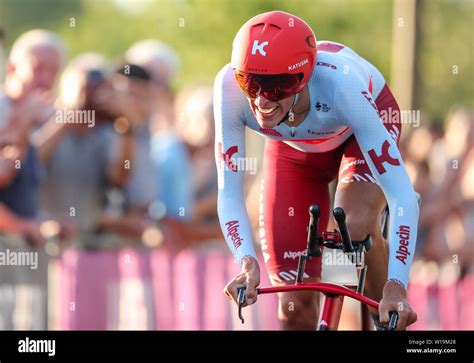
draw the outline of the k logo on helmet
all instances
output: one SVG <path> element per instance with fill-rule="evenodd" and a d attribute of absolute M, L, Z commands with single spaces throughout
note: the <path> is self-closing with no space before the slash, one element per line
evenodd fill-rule
<path fill-rule="evenodd" d="M 266 56 L 266 52 L 264 49 L 264 47 L 268 45 L 270 43 L 267 41 L 265 41 L 259 44 L 259 40 L 255 40 L 253 44 L 251 53 L 252 55 L 256 55 L 257 50 L 262 56 Z"/>

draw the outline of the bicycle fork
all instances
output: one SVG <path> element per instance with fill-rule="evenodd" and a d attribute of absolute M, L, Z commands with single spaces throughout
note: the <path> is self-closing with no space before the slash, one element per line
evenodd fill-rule
<path fill-rule="evenodd" d="M 325 294 L 322 313 L 321 318 L 319 322 L 318 330 L 337 330 L 340 318 L 340 316 L 343 304 L 344 296 L 341 295 Z"/>
<path fill-rule="evenodd" d="M 337 330 L 341 314 L 344 299 L 344 295 L 339 295 L 326 293 L 324 297 L 322 312 L 321 316 L 317 330 Z M 367 270 L 367 266 L 365 265 L 360 268 L 358 284 L 353 286 L 346 285 L 346 287 L 353 289 L 359 294 L 363 294 Z M 362 304 L 361 309 L 362 330 L 371 330 L 369 321 L 367 319 L 368 308 Z"/>

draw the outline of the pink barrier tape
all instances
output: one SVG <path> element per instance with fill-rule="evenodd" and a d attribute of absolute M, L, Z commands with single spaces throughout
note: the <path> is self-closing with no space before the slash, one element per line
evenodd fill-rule
<path fill-rule="evenodd" d="M 176 305 L 173 291 L 174 283 L 171 277 L 173 274 L 173 258 L 163 250 L 152 250 L 151 255 L 152 283 L 152 288 L 154 296 L 155 308 L 155 328 L 159 330 L 170 330 L 175 328 L 175 314 L 170 313 Z"/>
<path fill-rule="evenodd" d="M 131 249 L 125 249 L 120 251 L 92 252 L 69 250 L 63 254 L 59 272 L 61 281 L 60 328 L 65 329 L 204 329 L 207 323 L 208 329 L 228 329 L 228 303 L 222 292 L 225 280 L 224 276 L 227 254 L 216 253 L 214 257 L 222 261 L 219 269 L 209 269 L 208 274 L 216 280 L 205 281 L 206 264 L 210 266 L 217 259 L 211 260 L 209 255 L 199 256 L 193 251 L 184 251 L 174 257 L 160 250 L 141 252 Z M 207 301 L 212 301 L 213 320 L 209 323 L 204 318 Z M 69 302 L 74 305 L 69 312 Z M 208 310 L 207 317 L 211 315 Z"/>
<path fill-rule="evenodd" d="M 75 324 L 75 317 L 76 293 L 75 289 L 76 283 L 77 260 L 78 254 L 76 250 L 71 249 L 63 252 L 60 262 L 59 267 L 58 279 L 59 283 L 59 291 L 56 295 L 58 298 L 56 305 L 59 310 L 59 314 L 56 314 L 58 321 L 57 323 L 58 329 L 63 330 L 71 329 Z"/>
<path fill-rule="evenodd" d="M 227 282 L 239 272 L 240 268 L 227 251 L 213 250 L 202 252 L 187 249 L 173 256 L 165 250 L 140 250 L 127 248 L 117 251 L 81 251 L 72 249 L 64 251 L 58 263 L 57 274 L 51 281 L 58 281 L 55 304 L 57 308 L 55 327 L 65 330 L 144 329 L 173 330 L 279 330 L 277 295 L 260 295 L 257 303 L 244 309 L 245 325 L 238 319 L 236 305 L 230 303 L 223 293 L 223 289 Z M 418 315 L 418 321 L 408 329 L 412 330 L 451 329 L 474 330 L 474 275 L 467 275 L 461 281 L 441 286 L 436 283 L 429 286 L 419 282 L 412 282 L 409 287 L 408 298 Z M 271 286 L 263 262 L 261 261 L 261 286 Z"/>
<path fill-rule="evenodd" d="M 423 330 L 428 329 L 428 320 L 427 311 L 429 296 L 428 286 L 425 284 L 412 282 L 409 286 L 407 295 L 411 305 L 414 310 L 417 314 L 418 320 L 412 325 L 407 330 Z"/>
<path fill-rule="evenodd" d="M 203 304 L 204 308 L 203 317 L 203 329 L 208 330 L 226 330 L 230 329 L 231 324 L 229 304 L 227 303 L 227 299 L 223 293 L 223 289 L 228 281 L 227 271 L 227 256 L 221 252 L 213 251 L 207 254 L 205 261 L 204 278 L 211 288 L 204 289 L 204 299 Z"/>
<path fill-rule="evenodd" d="M 474 330 L 474 274 L 467 274 L 459 283 L 459 302 L 458 307 L 460 310 L 460 324 L 459 329 L 464 330 Z"/>
<path fill-rule="evenodd" d="M 427 319 L 427 323 L 426 330 L 440 330 L 441 328 L 440 323 L 440 319 L 437 310 L 437 306 L 439 303 L 439 289 L 437 283 L 434 283 L 430 285 L 429 284 L 427 293 L 428 295 L 428 304 L 423 307 L 425 315 Z"/>
<path fill-rule="evenodd" d="M 153 296 L 151 289 L 152 274 L 150 264 L 150 256 L 149 251 L 138 250 L 129 248 L 121 250 L 118 254 L 119 285 L 119 316 L 118 329 L 137 330 L 149 330 L 154 328 Z"/>
<path fill-rule="evenodd" d="M 111 309 L 111 305 L 116 304 L 118 300 L 110 298 L 110 292 L 112 287 L 116 285 L 119 279 L 117 261 L 117 254 L 114 252 L 100 252 L 79 253 L 77 260 L 76 293 L 76 316 L 77 320 L 74 329 L 80 330 L 85 329 L 106 329 L 110 326 L 108 320 L 110 316 L 108 313 Z M 89 313 L 94 310 L 93 314 Z"/>
<path fill-rule="evenodd" d="M 199 263 L 199 258 L 195 252 L 190 250 L 185 250 L 176 255 L 173 275 L 175 299 L 175 304 L 170 312 L 175 314 L 176 318 L 176 325 L 175 329 L 180 330 L 200 330 L 200 317 L 199 315 L 200 309 L 199 305 L 201 301 L 199 288 L 202 283 L 202 264 Z"/>
<path fill-rule="evenodd" d="M 447 285 L 443 286 L 439 286 L 438 297 L 438 314 L 440 321 L 440 330 L 456 330 L 459 328 L 458 319 L 458 315 L 459 311 L 458 306 L 458 298 L 457 289 L 458 285 L 457 281 L 453 281 Z"/>
<path fill-rule="evenodd" d="M 280 326 L 278 320 L 278 299 L 276 295 L 262 295 L 258 297 L 258 302 L 256 305 L 258 319 L 259 325 L 258 329 L 265 330 L 279 330 Z M 263 260 L 259 260 L 259 264 L 261 267 L 261 281 L 260 286 L 271 286 L 267 271 Z"/>
<path fill-rule="evenodd" d="M 61 315 L 62 320 L 59 325 L 61 329 L 76 330 L 93 329 L 98 330 L 105 329 L 109 326 L 107 320 L 110 309 L 108 305 L 108 292 L 111 285 L 118 280 L 117 261 L 115 252 L 89 252 L 85 253 L 77 250 L 67 250 L 63 255 L 63 261 L 61 275 Z"/>

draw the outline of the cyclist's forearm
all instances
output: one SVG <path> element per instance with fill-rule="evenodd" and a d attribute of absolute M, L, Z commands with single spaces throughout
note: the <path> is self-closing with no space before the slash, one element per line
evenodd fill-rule
<path fill-rule="evenodd" d="M 419 208 L 416 194 L 412 188 L 407 190 L 404 194 L 403 200 L 399 200 L 389 201 L 390 217 L 390 226 L 388 238 L 390 247 L 388 273 L 388 279 L 395 279 L 401 281 L 407 288 L 409 277 L 409 271 L 415 252 L 417 231 L 418 227 Z"/>
<path fill-rule="evenodd" d="M 239 199 L 224 195 L 220 191 L 218 198 L 218 212 L 221 229 L 224 235 L 226 241 L 234 256 L 238 259 L 239 263 L 244 257 L 249 255 L 253 257 L 257 258 L 252 239 L 252 232 L 245 205 L 243 198 Z"/>

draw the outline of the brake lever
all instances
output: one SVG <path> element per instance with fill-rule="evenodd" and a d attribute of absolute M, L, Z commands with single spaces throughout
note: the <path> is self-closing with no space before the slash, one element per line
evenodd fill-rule
<path fill-rule="evenodd" d="M 398 322 L 398 313 L 395 311 L 390 311 L 389 314 L 390 318 L 387 330 L 391 331 L 395 330 Z"/>
<path fill-rule="evenodd" d="M 243 305 L 245 301 L 245 292 L 246 288 L 245 286 L 243 287 L 239 287 L 238 290 L 238 315 L 242 323 L 243 325 L 244 323 L 244 318 L 242 314 L 242 311 Z"/>

